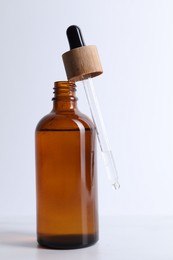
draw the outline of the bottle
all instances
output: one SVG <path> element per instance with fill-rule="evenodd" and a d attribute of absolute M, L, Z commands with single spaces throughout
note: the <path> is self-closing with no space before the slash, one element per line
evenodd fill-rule
<path fill-rule="evenodd" d="M 79 111 L 77 107 L 76 88 L 75 83 L 68 81 L 59 81 L 54 83 L 53 109 L 50 113 L 41 119 L 36 128 L 36 181 L 37 203 L 37 240 L 39 244 L 44 247 L 61 249 L 80 248 L 89 246 L 98 241 L 98 222 L 97 199 L 96 149 L 95 145 L 96 137 L 95 128 L 90 119 Z"/>

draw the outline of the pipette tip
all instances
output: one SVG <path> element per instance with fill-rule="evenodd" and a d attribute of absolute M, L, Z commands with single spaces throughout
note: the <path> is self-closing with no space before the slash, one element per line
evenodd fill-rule
<path fill-rule="evenodd" d="M 112 185 L 115 190 L 118 190 L 120 188 L 120 184 L 119 183 L 116 183 L 112 184 Z"/>

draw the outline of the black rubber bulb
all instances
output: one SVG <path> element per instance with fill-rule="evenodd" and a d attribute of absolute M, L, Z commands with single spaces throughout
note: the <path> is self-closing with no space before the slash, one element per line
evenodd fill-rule
<path fill-rule="evenodd" d="M 68 28 L 66 32 L 68 40 L 70 47 L 70 49 L 79 48 L 77 47 L 85 46 L 85 45 L 81 31 L 79 27 L 75 25 L 73 25 L 69 27 Z"/>

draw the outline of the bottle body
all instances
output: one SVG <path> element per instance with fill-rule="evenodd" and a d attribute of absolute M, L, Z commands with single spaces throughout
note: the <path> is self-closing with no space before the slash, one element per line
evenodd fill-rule
<path fill-rule="evenodd" d="M 52 248 L 78 248 L 88 246 L 94 244 L 98 239 L 98 224 L 97 201 L 97 187 L 96 164 L 95 133 L 95 129 L 91 121 L 85 116 L 75 109 L 71 109 L 67 109 L 68 98 L 63 104 L 63 97 L 62 100 L 56 101 L 61 103 L 63 110 L 54 110 L 47 116 L 41 120 L 36 129 L 36 173 L 37 195 L 37 240 L 40 245 Z M 69 104 L 71 108 L 73 104 Z"/>

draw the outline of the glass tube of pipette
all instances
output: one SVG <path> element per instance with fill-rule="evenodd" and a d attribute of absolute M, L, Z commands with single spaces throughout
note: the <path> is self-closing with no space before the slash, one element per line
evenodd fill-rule
<path fill-rule="evenodd" d="M 112 185 L 117 190 L 120 186 L 118 179 L 118 175 L 115 162 L 112 153 L 110 146 L 110 145 L 106 131 L 105 125 L 103 119 L 100 108 L 95 91 L 93 84 L 93 82 L 91 78 L 87 78 L 89 79 L 83 79 L 82 81 L 86 95 L 90 110 L 93 121 L 95 125 L 99 144 L 100 146 L 104 162 L 108 177 Z"/>

